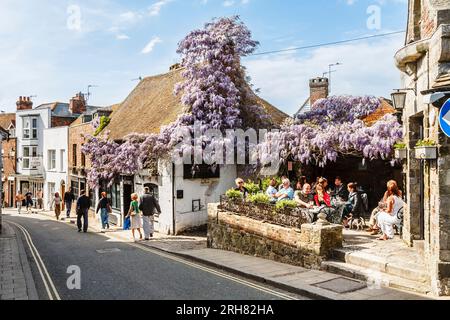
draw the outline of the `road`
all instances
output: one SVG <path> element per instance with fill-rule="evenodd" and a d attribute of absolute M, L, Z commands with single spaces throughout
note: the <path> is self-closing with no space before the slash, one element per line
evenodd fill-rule
<path fill-rule="evenodd" d="M 101 234 L 95 233 L 79 234 L 75 227 L 38 215 L 26 215 L 4 214 L 4 220 L 13 224 L 23 239 L 40 299 L 45 300 L 59 296 L 63 300 L 234 300 L 266 300 L 307 299 L 239 278 L 218 270 L 206 271 L 211 269 L 192 262 L 187 263 L 147 249 L 141 246 L 111 239 Z M 72 273 L 67 272 L 70 266 L 79 267 L 81 289 L 69 289 L 67 282 Z M 36 249 L 32 252 L 25 236 L 28 233 Z M 41 256 L 42 263 L 36 263 Z M 50 277 L 45 277 L 46 269 Z"/>

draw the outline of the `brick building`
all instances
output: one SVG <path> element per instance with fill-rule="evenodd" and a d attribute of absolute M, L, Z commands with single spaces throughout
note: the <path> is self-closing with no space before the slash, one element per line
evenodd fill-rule
<path fill-rule="evenodd" d="M 56 102 L 43 104 L 33 109 L 33 104 L 28 97 L 20 97 L 17 102 L 16 123 L 17 151 L 17 159 L 16 190 L 21 190 L 24 194 L 29 190 L 34 196 L 39 189 L 48 192 L 44 188 L 45 177 L 46 173 L 43 161 L 44 155 L 44 133 L 46 129 L 68 126 L 84 113 L 94 111 L 99 108 L 87 105 L 83 94 L 78 93 L 67 103 Z M 55 154 L 60 154 L 61 150 L 55 150 Z M 54 190 L 60 190 L 58 185 Z M 61 181 L 61 186 L 66 182 Z M 53 138 L 58 140 L 58 137 Z"/>
<path fill-rule="evenodd" d="M 401 71 L 402 89 L 405 100 L 403 116 L 405 139 L 408 149 L 408 155 L 404 165 L 407 185 L 406 192 L 407 202 L 404 219 L 403 240 L 412 247 L 416 247 L 426 262 L 431 292 L 436 295 L 450 295 L 450 218 L 449 214 L 450 200 L 450 140 L 439 128 L 439 112 L 444 102 L 450 98 L 450 0 L 410 0 L 409 4 L 407 32 L 405 46 L 398 51 L 395 56 L 396 66 Z M 438 158 L 426 160 L 419 158 L 415 151 L 416 142 L 427 138 L 437 143 Z"/>
<path fill-rule="evenodd" d="M 9 133 L 9 137 L 3 141 L 2 146 L 2 156 L 3 164 L 2 173 L 3 195 L 2 199 L 5 207 L 13 207 L 15 204 L 14 198 L 15 194 L 15 180 L 14 176 L 16 172 L 16 148 L 15 125 L 15 114 L 13 113 L 4 114 L 0 114 L 0 127 Z"/>
<path fill-rule="evenodd" d="M 85 137 L 94 134 L 94 130 L 91 124 L 94 117 L 108 116 L 109 117 L 115 107 L 114 106 L 105 108 L 98 109 L 93 112 L 88 112 L 82 115 L 69 126 L 68 137 L 68 184 L 72 189 L 73 193 L 78 196 L 81 190 L 85 190 L 89 195 L 92 201 L 93 206 L 94 206 L 98 197 L 97 190 L 91 190 L 87 182 L 87 174 L 91 167 L 90 159 L 81 152 L 82 147 L 85 142 Z"/>

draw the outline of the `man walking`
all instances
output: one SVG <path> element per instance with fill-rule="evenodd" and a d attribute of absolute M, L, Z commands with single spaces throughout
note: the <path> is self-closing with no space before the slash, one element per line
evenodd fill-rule
<path fill-rule="evenodd" d="M 152 194 L 150 194 L 150 189 L 146 186 L 144 195 L 140 199 L 140 203 L 139 208 L 142 212 L 143 216 L 143 226 L 145 238 L 146 241 L 150 240 L 153 236 L 154 230 L 154 218 L 155 208 L 159 214 L 161 214 L 161 210 L 158 202 Z"/>
<path fill-rule="evenodd" d="M 77 213 L 77 222 L 78 232 L 80 232 L 83 230 L 84 233 L 86 233 L 88 229 L 88 213 L 89 209 L 91 206 L 91 200 L 86 195 L 86 193 L 83 189 L 80 193 L 80 196 L 77 201 L 76 211 Z M 82 223 L 82 219 L 83 217 L 83 221 Z"/>
<path fill-rule="evenodd" d="M 72 192 L 72 188 L 70 186 L 68 190 L 64 195 L 64 201 L 66 209 L 66 214 L 67 218 L 70 218 L 71 208 L 72 208 L 72 204 L 75 200 L 75 196 Z"/>
<path fill-rule="evenodd" d="M 42 210 L 43 208 L 43 193 L 41 189 L 40 188 L 37 192 L 37 203 L 39 210 Z"/>

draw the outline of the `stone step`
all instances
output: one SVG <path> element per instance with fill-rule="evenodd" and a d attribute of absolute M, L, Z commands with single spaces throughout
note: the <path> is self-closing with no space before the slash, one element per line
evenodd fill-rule
<path fill-rule="evenodd" d="M 377 256 L 370 252 L 356 251 L 343 248 L 345 249 L 338 249 L 334 250 L 333 255 L 334 259 L 341 262 L 364 268 L 370 270 L 384 273 L 416 282 L 420 283 L 429 284 L 429 277 L 426 270 L 426 266 L 418 263 L 397 260 L 381 256 Z"/>
<path fill-rule="evenodd" d="M 362 281 L 366 281 L 368 283 L 368 287 L 380 285 L 386 287 L 412 292 L 425 295 L 429 294 L 431 290 L 430 286 L 424 283 L 411 280 L 385 273 L 377 272 L 373 270 L 343 262 L 334 260 L 330 260 L 322 263 L 322 269 L 325 271 L 337 274 Z"/>

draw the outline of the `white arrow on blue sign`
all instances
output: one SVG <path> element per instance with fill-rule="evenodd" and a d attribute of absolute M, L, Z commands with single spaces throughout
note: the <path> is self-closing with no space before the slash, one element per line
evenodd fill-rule
<path fill-rule="evenodd" d="M 449 137 L 450 137 L 450 99 L 448 99 L 444 104 L 441 109 L 439 118 L 440 126 L 443 132 Z"/>

